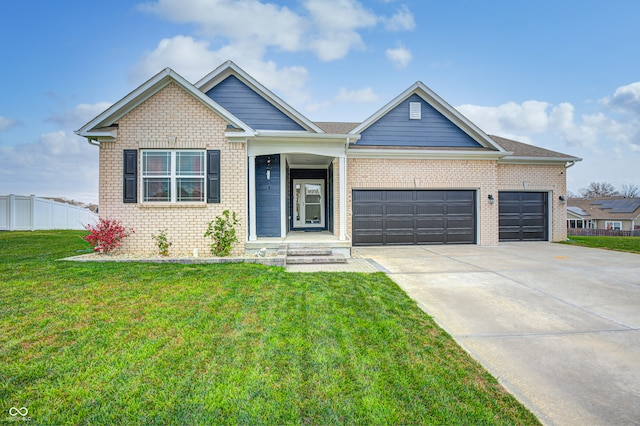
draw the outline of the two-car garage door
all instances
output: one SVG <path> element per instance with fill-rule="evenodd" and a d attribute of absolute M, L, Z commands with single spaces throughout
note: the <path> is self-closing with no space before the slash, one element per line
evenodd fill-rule
<path fill-rule="evenodd" d="M 472 190 L 352 190 L 353 245 L 404 245 L 427 244 L 476 244 L 476 191 Z M 498 210 L 499 220 L 499 241 L 548 241 L 548 194 L 544 192 L 506 192 L 499 192 Z"/>
<path fill-rule="evenodd" d="M 353 224 L 353 245 L 400 245 L 423 244 L 475 244 L 476 238 L 475 190 L 352 190 Z"/>

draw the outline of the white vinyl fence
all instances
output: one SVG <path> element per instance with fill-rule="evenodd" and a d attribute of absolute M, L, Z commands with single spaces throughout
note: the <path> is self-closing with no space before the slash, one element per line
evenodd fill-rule
<path fill-rule="evenodd" d="M 33 195 L 29 196 L 12 195 L 0 196 L 0 231 L 27 230 L 48 230 L 59 229 L 82 230 L 89 223 L 93 224 L 97 223 L 98 215 L 84 208 L 37 197 Z"/>

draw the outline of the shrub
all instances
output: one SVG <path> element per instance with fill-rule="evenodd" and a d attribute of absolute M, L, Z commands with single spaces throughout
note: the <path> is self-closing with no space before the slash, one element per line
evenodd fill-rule
<path fill-rule="evenodd" d="M 234 243 L 238 241 L 236 234 L 235 226 L 239 223 L 235 212 L 232 213 L 228 210 L 224 210 L 221 215 L 216 217 L 215 221 L 209 221 L 207 230 L 204 235 L 204 237 L 212 237 L 214 241 L 211 245 L 211 252 L 214 256 L 223 257 L 228 256 L 230 253 Z"/>
<path fill-rule="evenodd" d="M 120 241 L 134 232 L 134 230 L 125 228 L 119 220 L 113 219 L 99 218 L 98 223 L 95 225 L 88 224 L 85 228 L 90 232 L 82 238 L 93 247 L 94 252 L 97 252 L 105 254 L 109 253 L 121 245 Z"/>
<path fill-rule="evenodd" d="M 167 229 L 164 230 L 159 230 L 157 234 L 152 235 L 152 237 L 155 241 L 158 248 L 159 255 L 164 256 L 169 256 L 169 248 L 173 243 L 168 240 L 167 235 Z"/>

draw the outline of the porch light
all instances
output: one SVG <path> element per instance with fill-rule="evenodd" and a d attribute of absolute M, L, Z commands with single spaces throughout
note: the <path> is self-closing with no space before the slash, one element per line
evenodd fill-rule
<path fill-rule="evenodd" d="M 495 199 L 493 195 L 489 193 L 488 198 L 490 204 L 494 204 L 495 203 Z"/>
<path fill-rule="evenodd" d="M 268 182 L 270 182 L 271 176 L 271 160 L 270 155 L 267 159 L 266 172 L 266 178 Z"/>
<path fill-rule="evenodd" d="M 566 204 L 566 200 L 565 196 L 561 195 L 560 194 L 559 199 L 562 205 Z"/>

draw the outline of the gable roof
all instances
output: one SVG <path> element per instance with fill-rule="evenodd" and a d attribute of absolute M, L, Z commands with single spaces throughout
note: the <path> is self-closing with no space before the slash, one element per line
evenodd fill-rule
<path fill-rule="evenodd" d="M 551 162 L 574 162 L 581 161 L 581 158 L 576 157 L 550 150 L 505 138 L 497 136 L 491 135 L 489 137 L 506 150 L 512 153 L 501 160 L 507 162 L 519 162 L 538 161 L 543 160 Z"/>
<path fill-rule="evenodd" d="M 324 132 L 328 133 L 347 134 L 361 123 L 355 122 L 315 122 L 316 125 L 321 128 Z"/>
<path fill-rule="evenodd" d="M 480 129 L 430 89 L 423 83 L 419 81 L 411 86 L 368 118 L 355 128 L 351 130 L 350 134 L 357 134 L 361 133 L 414 94 L 418 96 L 455 125 L 475 141 L 481 146 L 502 153 L 507 153 L 504 149 L 494 141 Z"/>
<path fill-rule="evenodd" d="M 283 113 L 308 131 L 319 133 L 324 133 L 324 131 L 314 123 L 284 101 L 252 77 L 232 61 L 227 61 L 195 83 L 195 87 L 203 93 L 207 92 L 223 81 L 231 75 L 233 75 Z"/>
<path fill-rule="evenodd" d="M 623 220 L 634 220 L 640 217 L 640 198 L 608 197 L 586 199 L 582 198 L 570 198 L 567 202 L 567 209 L 573 213 L 586 219 Z"/>
<path fill-rule="evenodd" d="M 147 81 L 76 131 L 77 135 L 85 137 L 90 140 L 105 141 L 114 141 L 117 135 L 117 126 L 113 125 L 125 115 L 171 83 L 175 83 L 199 101 L 219 115 L 230 124 L 237 128 L 242 129 L 244 135 L 254 135 L 255 131 L 248 125 L 215 102 L 170 68 L 166 68 Z"/>

